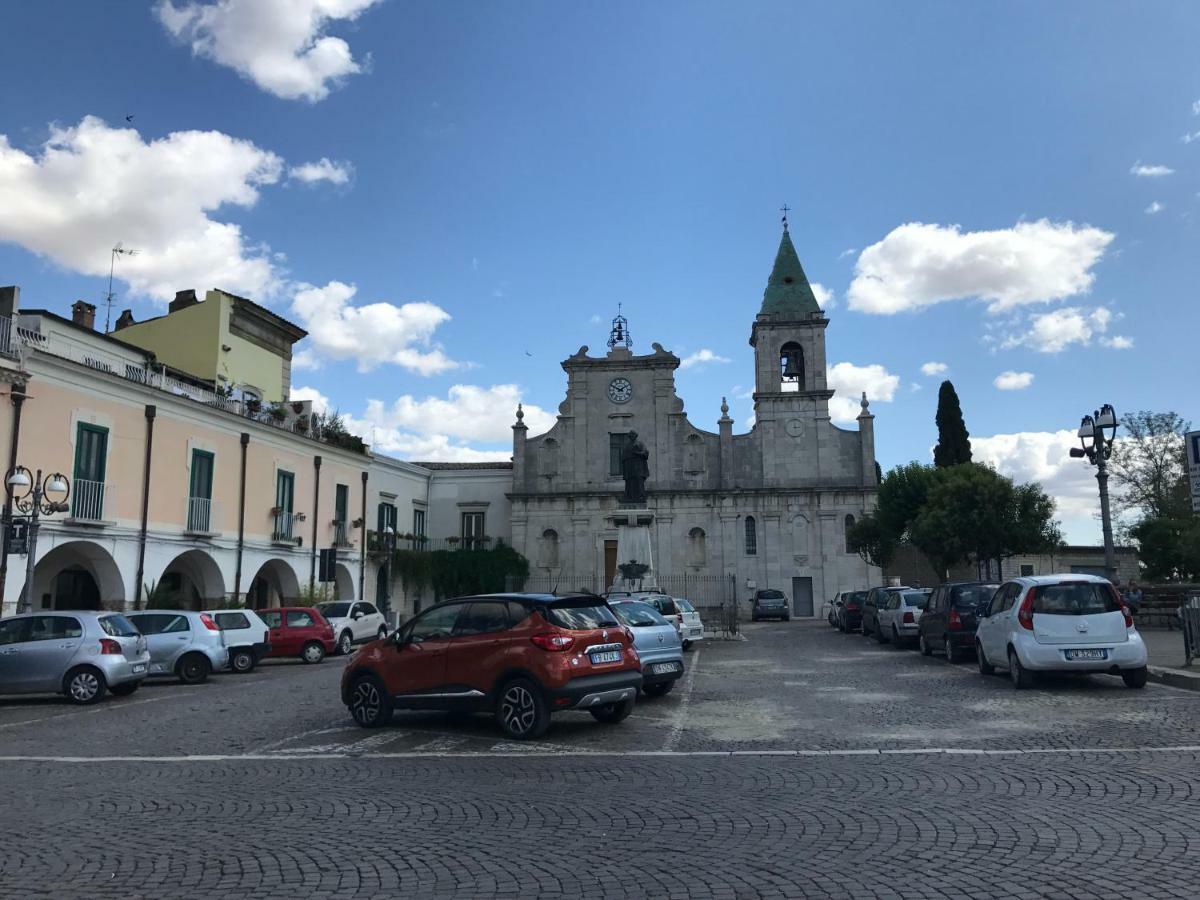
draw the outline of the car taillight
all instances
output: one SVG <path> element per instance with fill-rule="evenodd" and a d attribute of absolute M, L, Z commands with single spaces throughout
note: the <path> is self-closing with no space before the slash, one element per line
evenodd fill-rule
<path fill-rule="evenodd" d="M 202 613 L 200 616 L 200 620 L 208 630 L 214 631 L 218 631 L 219 627 L 212 618 L 208 614 Z"/>
<path fill-rule="evenodd" d="M 116 640 L 109 638 L 100 639 L 101 655 L 121 655 L 123 651 L 120 645 Z"/>
<path fill-rule="evenodd" d="M 1033 630 L 1033 613 L 1032 608 L 1035 589 L 1030 588 L 1026 593 L 1021 603 L 1017 617 L 1019 625 L 1028 630 Z"/>
<path fill-rule="evenodd" d="M 859 605 L 855 603 L 849 603 L 845 606 L 847 610 L 852 610 L 856 611 L 859 609 Z"/>
<path fill-rule="evenodd" d="M 949 612 L 948 619 L 948 628 L 951 630 L 962 630 L 962 621 L 959 613 L 957 609 L 952 607 Z"/>
<path fill-rule="evenodd" d="M 571 635 L 560 633 L 540 633 L 531 636 L 531 641 L 541 649 L 554 652 L 563 652 L 569 650 L 575 642 L 575 638 Z"/>
<path fill-rule="evenodd" d="M 903 624 L 915 624 L 915 618 L 913 612 L 904 612 L 902 620 Z"/>
<path fill-rule="evenodd" d="M 634 636 L 631 630 L 628 626 L 622 626 L 622 632 L 625 636 L 627 640 L 628 645 L 632 646 L 634 643 Z"/>

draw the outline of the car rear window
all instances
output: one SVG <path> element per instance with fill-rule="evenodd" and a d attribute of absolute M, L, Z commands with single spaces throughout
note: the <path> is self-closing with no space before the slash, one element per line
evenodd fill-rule
<path fill-rule="evenodd" d="M 848 604 L 853 603 L 857 603 L 861 604 L 865 600 L 867 593 L 866 591 L 861 591 L 859 592 L 854 592 L 844 595 L 844 601 Z"/>
<path fill-rule="evenodd" d="M 903 592 L 905 606 L 918 608 L 923 610 L 926 608 L 930 594 L 916 591 Z"/>
<path fill-rule="evenodd" d="M 676 598 L 675 603 L 683 612 L 690 613 L 696 612 L 694 607 L 688 600 L 680 598 Z"/>
<path fill-rule="evenodd" d="M 1032 612 L 1036 614 L 1081 616 L 1115 612 L 1121 610 L 1121 605 L 1110 585 L 1091 582 L 1070 582 L 1051 585 L 1044 585 L 1034 588 Z"/>
<path fill-rule="evenodd" d="M 311 627 L 317 624 L 315 616 L 307 610 L 288 610 L 286 613 L 286 622 L 288 627 Z"/>
<path fill-rule="evenodd" d="M 215 620 L 218 626 L 222 631 L 246 629 L 250 628 L 250 621 L 244 613 L 236 612 L 230 612 L 226 613 L 216 613 Z"/>
<path fill-rule="evenodd" d="M 959 587 L 952 590 L 952 601 L 954 606 L 961 609 L 973 609 L 984 603 L 989 602 L 999 587 L 999 584 L 983 584 Z"/>
<path fill-rule="evenodd" d="M 647 604 L 635 602 L 624 602 L 615 604 L 611 607 L 614 614 L 620 622 L 633 628 L 661 626 L 669 624 L 657 611 Z"/>
<path fill-rule="evenodd" d="M 140 633 L 136 625 L 124 616 L 120 615 L 109 615 L 98 618 L 98 624 L 105 634 L 115 637 L 137 637 Z"/>
<path fill-rule="evenodd" d="M 759 591 L 759 599 L 784 599 L 784 594 L 780 591 L 772 589 Z"/>
<path fill-rule="evenodd" d="M 674 600 L 668 597 L 653 597 L 645 599 L 645 602 L 651 605 L 663 615 L 676 615 L 678 612 Z"/>
<path fill-rule="evenodd" d="M 599 628 L 615 627 L 619 624 L 612 611 L 607 605 L 589 605 L 555 604 L 545 608 L 545 616 L 551 624 L 570 630 L 591 630 Z"/>

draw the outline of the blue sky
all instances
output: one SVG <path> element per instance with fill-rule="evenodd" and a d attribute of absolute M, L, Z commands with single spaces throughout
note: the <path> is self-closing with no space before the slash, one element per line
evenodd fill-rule
<path fill-rule="evenodd" d="M 46 2 L 3 5 L 0 85 L 0 283 L 22 284 L 24 304 L 65 311 L 72 301 L 103 296 L 110 247 L 119 240 L 144 252 L 118 264 L 120 308 L 153 316 L 175 289 L 216 287 L 247 294 L 311 328 L 293 382 L 337 406 L 384 449 L 407 458 L 465 458 L 505 451 L 516 398 L 543 424 L 561 401 L 566 378 L 557 363 L 586 343 L 598 351 L 620 302 L 640 352 L 656 340 L 685 358 L 706 350 L 716 359 L 682 368 L 677 383 L 694 423 L 713 429 L 724 394 L 740 429 L 752 416 L 750 329 L 779 239 L 779 205 L 791 205 L 791 233 L 810 278 L 832 293 L 827 355 L 842 395 L 872 394 L 881 465 L 929 458 L 938 380 L 953 379 L 980 456 L 1019 478 L 1039 478 L 1059 499 L 1069 538 L 1096 541 L 1094 482 L 1084 464 L 1066 459 L 1067 430 L 1099 403 L 1191 413 L 1194 386 L 1184 363 L 1195 327 L 1200 201 L 1200 9 L 1191 4 L 1027 3 L 414 3 L 397 0 L 302 0 L 275 14 L 276 0 L 98 4 Z"/>

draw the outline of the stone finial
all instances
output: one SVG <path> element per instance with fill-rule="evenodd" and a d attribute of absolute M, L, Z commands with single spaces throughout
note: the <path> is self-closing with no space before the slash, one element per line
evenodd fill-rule
<path fill-rule="evenodd" d="M 867 392 L 863 391 L 861 396 L 861 400 L 860 405 L 865 414 L 869 409 L 869 404 L 866 393 Z"/>
<path fill-rule="evenodd" d="M 523 424 L 523 420 L 524 416 L 523 407 L 521 403 L 519 403 L 516 413 L 517 424 L 519 425 Z"/>
<path fill-rule="evenodd" d="M 722 403 L 720 408 L 723 416 L 727 416 L 729 412 L 729 408 L 726 397 L 722 397 Z"/>

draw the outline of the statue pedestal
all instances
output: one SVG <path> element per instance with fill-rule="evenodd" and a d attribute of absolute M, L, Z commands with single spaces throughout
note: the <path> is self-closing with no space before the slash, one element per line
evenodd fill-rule
<path fill-rule="evenodd" d="M 622 591 L 656 590 L 657 586 L 654 569 L 650 527 L 653 521 L 653 513 L 644 509 L 622 508 L 606 517 L 618 528 L 617 571 L 611 590 Z M 647 566 L 646 572 L 637 578 L 627 578 L 621 574 L 620 566 L 632 562 Z"/>

